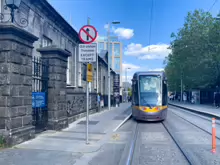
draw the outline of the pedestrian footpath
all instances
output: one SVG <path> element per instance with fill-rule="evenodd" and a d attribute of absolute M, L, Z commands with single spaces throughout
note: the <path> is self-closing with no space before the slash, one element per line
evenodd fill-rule
<path fill-rule="evenodd" d="M 86 144 L 85 138 L 86 136 L 86 119 L 85 117 L 74 122 L 67 128 L 63 130 L 58 132 L 54 131 L 47 131 L 39 135 L 34 139 L 27 141 L 12 148 L 0 151 L 0 164 L 9 165 L 9 164 L 22 165 L 26 164 L 37 165 L 48 165 L 57 164 L 67 165 L 76 163 L 81 165 L 86 164 L 91 158 L 97 152 L 101 149 L 101 146 L 107 142 L 113 134 L 113 130 L 131 113 L 131 103 L 123 103 L 118 107 L 113 107 L 110 111 L 106 110 L 96 114 L 90 115 L 89 122 L 89 144 Z M 90 156 L 85 156 L 87 154 Z"/>
<path fill-rule="evenodd" d="M 220 108 L 216 108 L 216 107 L 210 105 L 198 104 L 193 104 L 180 102 L 174 101 L 169 101 L 169 104 L 173 106 L 174 106 L 188 110 L 193 111 L 204 114 L 210 115 L 215 117 L 220 118 Z"/>

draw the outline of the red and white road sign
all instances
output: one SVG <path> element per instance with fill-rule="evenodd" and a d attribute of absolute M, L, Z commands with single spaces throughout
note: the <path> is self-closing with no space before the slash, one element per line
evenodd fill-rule
<path fill-rule="evenodd" d="M 95 29 L 96 28 L 90 25 L 86 25 L 82 27 L 79 32 L 79 37 L 82 42 L 86 44 L 90 44 L 95 41 L 95 40 L 97 37 L 97 30 Z"/>

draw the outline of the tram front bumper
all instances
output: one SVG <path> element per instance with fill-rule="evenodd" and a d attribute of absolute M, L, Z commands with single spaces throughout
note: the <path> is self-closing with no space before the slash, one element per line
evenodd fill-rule
<path fill-rule="evenodd" d="M 132 115 L 135 119 L 139 120 L 150 121 L 160 121 L 164 119 L 164 114 L 163 116 L 164 111 L 163 113 L 164 110 L 159 112 L 153 112 L 149 113 L 151 112 L 146 112 L 139 110 L 132 110 Z"/>

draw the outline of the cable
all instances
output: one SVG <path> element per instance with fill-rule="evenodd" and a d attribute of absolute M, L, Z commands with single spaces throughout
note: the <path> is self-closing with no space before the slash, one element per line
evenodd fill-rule
<path fill-rule="evenodd" d="M 154 0 L 152 0 L 151 9 L 151 11 L 150 15 L 151 13 L 150 18 L 150 24 L 149 37 L 149 44 L 150 46 L 151 40 L 152 26 L 153 14 Z"/>
<path fill-rule="evenodd" d="M 215 0 L 214 2 L 208 11 L 209 13 L 210 11 L 210 10 L 214 7 L 218 0 Z"/>
<path fill-rule="evenodd" d="M 149 36 L 149 47 L 151 43 L 151 39 L 152 27 L 153 14 L 154 0 L 150 1 L 152 2 L 151 5 L 150 18 L 150 23 Z M 135 58 L 140 59 L 140 57 L 137 57 Z M 150 47 L 148 50 L 150 51 Z"/>

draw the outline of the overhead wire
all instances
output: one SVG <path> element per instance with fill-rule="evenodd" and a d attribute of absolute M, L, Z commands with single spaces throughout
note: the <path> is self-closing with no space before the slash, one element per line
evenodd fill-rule
<path fill-rule="evenodd" d="M 219 0 L 215 0 L 208 11 L 209 13 L 214 6 L 215 6 L 218 1 Z"/>
<path fill-rule="evenodd" d="M 154 2 L 154 0 L 152 0 L 151 6 L 150 17 L 150 23 L 149 36 L 149 46 L 151 42 L 152 28 L 153 14 Z"/>
<path fill-rule="evenodd" d="M 148 44 L 150 47 L 151 41 L 152 32 L 152 28 L 153 14 L 154 4 L 154 0 L 151 0 L 151 4 L 150 13 L 150 23 L 149 36 L 149 40 Z M 150 51 L 150 48 L 147 50 Z"/>

